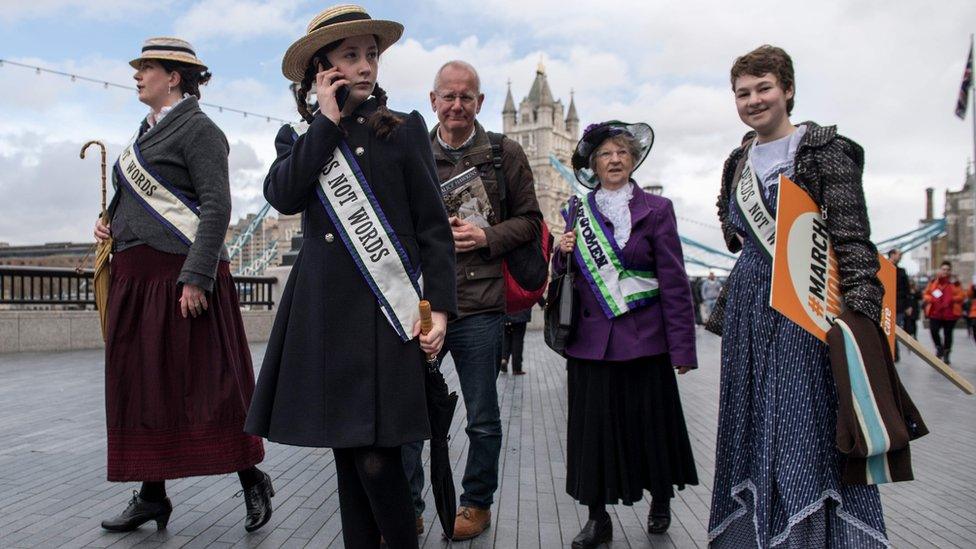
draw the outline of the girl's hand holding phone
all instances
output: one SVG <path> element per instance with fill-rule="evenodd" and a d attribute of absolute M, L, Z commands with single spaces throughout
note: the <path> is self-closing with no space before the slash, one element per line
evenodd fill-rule
<path fill-rule="evenodd" d="M 337 90 L 341 87 L 349 84 L 349 81 L 345 79 L 336 67 L 325 69 L 320 61 L 318 64 L 319 71 L 316 75 L 316 93 L 319 109 L 322 114 L 332 120 L 334 124 L 339 124 L 341 117 L 341 109 L 337 102 L 336 95 Z"/>

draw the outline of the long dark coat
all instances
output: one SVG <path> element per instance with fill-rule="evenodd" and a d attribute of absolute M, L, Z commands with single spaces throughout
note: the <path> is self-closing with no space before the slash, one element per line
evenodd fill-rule
<path fill-rule="evenodd" d="M 318 113 L 306 133 L 298 138 L 291 126 L 282 127 L 276 139 L 277 157 L 264 184 L 265 198 L 282 214 L 304 213 L 304 242 L 283 293 L 246 424 L 246 431 L 285 444 L 322 447 L 394 446 L 429 438 L 424 386 L 424 358 L 416 338 L 404 344 L 385 318 L 315 192 L 318 174 L 344 134 L 384 212 L 415 267 L 420 266 L 423 276 L 424 298 L 430 301 L 433 309 L 457 316 L 453 239 L 439 191 L 425 123 L 419 113 L 399 114 L 404 121 L 389 140 L 383 140 L 369 127 L 368 118 L 378 105 L 371 98 L 337 125 Z"/>

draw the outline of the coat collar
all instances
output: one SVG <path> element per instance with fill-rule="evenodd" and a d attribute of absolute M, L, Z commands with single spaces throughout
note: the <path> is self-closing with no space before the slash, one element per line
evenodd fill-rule
<path fill-rule="evenodd" d="M 342 119 L 347 119 L 362 116 L 368 118 L 378 109 L 379 105 L 378 100 L 373 96 L 371 96 L 357 106 L 351 114 L 343 116 Z"/>
<path fill-rule="evenodd" d="M 821 126 L 812 121 L 806 121 L 798 124 L 798 126 L 803 125 L 807 127 L 807 131 L 803 137 L 798 148 L 818 148 L 823 146 L 830 142 L 837 134 L 836 125 L 825 126 Z M 756 136 L 756 131 L 749 131 L 743 137 L 740 147 L 732 152 L 735 154 L 741 154 L 745 152 L 751 144 Z"/>
<path fill-rule="evenodd" d="M 634 194 L 629 206 L 631 214 L 631 220 L 632 226 L 636 226 L 638 222 L 649 215 L 653 209 L 651 202 L 653 199 L 653 195 L 644 190 L 631 179 L 631 184 L 634 185 Z"/>
<path fill-rule="evenodd" d="M 631 216 L 631 227 L 636 226 L 638 222 L 649 215 L 653 211 L 653 207 L 651 203 L 653 200 L 653 195 L 643 190 L 632 178 L 629 184 L 634 186 L 633 195 L 629 203 L 629 208 Z M 596 189 L 590 192 L 595 193 Z"/>
<path fill-rule="evenodd" d="M 183 100 L 158 123 L 154 126 L 144 131 L 137 141 L 141 149 L 163 140 L 185 124 L 197 113 L 202 114 L 197 98 L 192 96 Z M 148 126 L 146 119 L 143 119 L 142 124 L 140 128 Z"/>
<path fill-rule="evenodd" d="M 479 122 L 475 119 L 475 136 L 470 146 L 458 160 L 459 163 L 464 158 L 485 156 L 487 153 L 487 159 L 491 161 L 491 145 L 486 131 Z M 437 134 L 440 124 L 438 123 L 429 133 L 432 146 L 432 150 L 435 160 L 456 163 L 451 157 L 445 153 L 437 138 Z"/>

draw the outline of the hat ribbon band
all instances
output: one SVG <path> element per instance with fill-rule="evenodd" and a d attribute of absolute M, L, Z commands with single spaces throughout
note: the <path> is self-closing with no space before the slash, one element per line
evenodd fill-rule
<path fill-rule="evenodd" d="M 187 53 L 195 57 L 195 53 L 192 49 L 178 46 L 152 45 L 142 47 L 142 53 L 146 53 L 148 51 L 173 51 Z"/>
<path fill-rule="evenodd" d="M 368 14 L 360 12 L 353 12 L 339 15 L 325 20 L 314 27 L 309 33 L 330 25 L 360 20 L 367 20 L 372 18 Z"/>

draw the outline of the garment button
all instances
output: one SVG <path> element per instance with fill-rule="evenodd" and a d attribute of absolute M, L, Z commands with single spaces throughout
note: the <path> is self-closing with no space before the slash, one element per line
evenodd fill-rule
<path fill-rule="evenodd" d="M 366 118 L 362 116 L 357 117 L 357 121 L 359 124 L 363 124 L 366 122 Z"/>
<path fill-rule="evenodd" d="M 583 314 L 584 317 L 588 318 L 590 317 L 590 313 L 588 309 L 584 309 Z"/>
<path fill-rule="evenodd" d="M 325 240 L 330 243 L 334 241 L 335 239 L 334 235 L 331 233 L 327 233 L 325 236 Z"/>
<path fill-rule="evenodd" d="M 362 147 L 357 147 L 355 150 L 355 155 L 361 157 L 365 153 L 365 149 Z"/>

